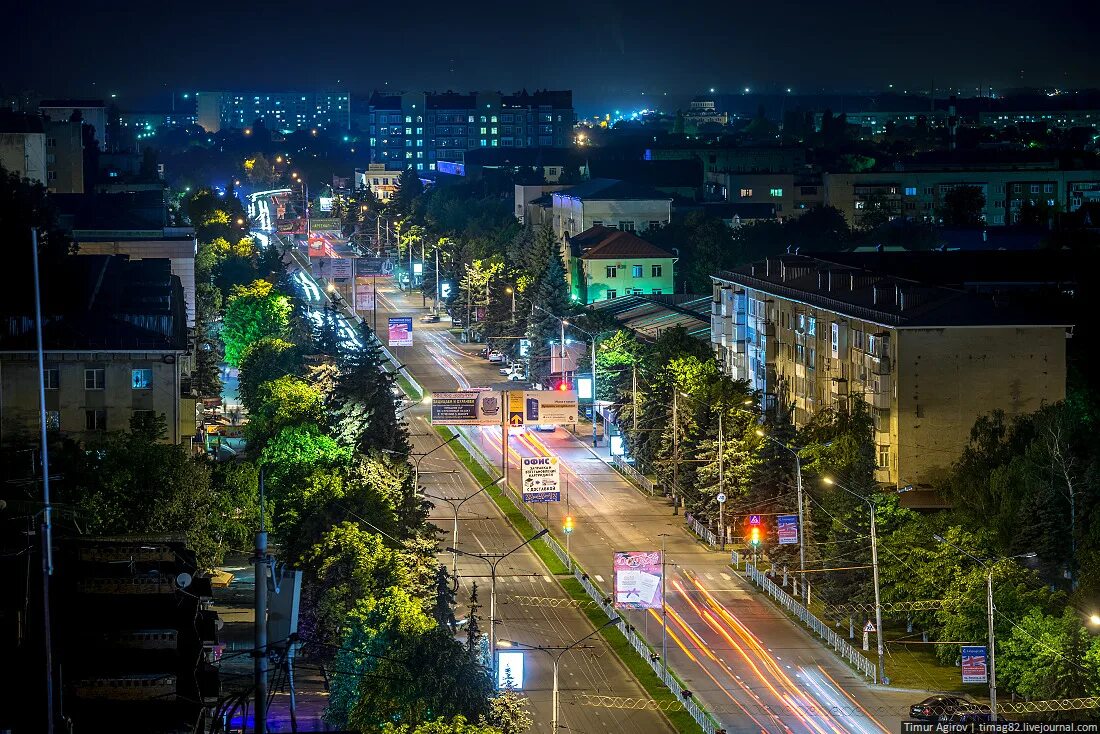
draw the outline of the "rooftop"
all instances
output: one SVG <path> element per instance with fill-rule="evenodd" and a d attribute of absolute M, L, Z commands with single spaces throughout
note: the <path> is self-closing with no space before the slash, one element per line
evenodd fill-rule
<path fill-rule="evenodd" d="M 187 346 L 184 296 L 179 277 L 171 275 L 171 262 L 166 259 L 147 259 L 131 261 L 124 256 L 87 256 L 73 255 L 45 265 L 41 279 L 44 347 L 49 350 L 185 351 Z M 26 351 L 36 349 L 33 286 L 28 279 L 21 279 L 18 284 L 0 291 L 0 351 Z"/>
<path fill-rule="evenodd" d="M 684 328 L 691 337 L 702 340 L 710 340 L 710 314 L 712 297 L 708 295 L 688 294 L 667 294 L 663 295 L 630 295 L 594 303 L 590 307 L 611 316 L 624 327 L 649 340 L 656 340 L 664 330 L 679 327 Z"/>
<path fill-rule="evenodd" d="M 899 328 L 930 328 L 951 326 L 1072 325 L 1059 304 L 1062 295 L 1072 287 L 1072 266 L 1068 257 L 1058 253 L 1018 252 L 934 252 L 830 253 L 773 257 L 711 276 L 715 283 L 740 285 L 866 321 Z M 1027 292 L 1027 303 L 1018 303 L 1017 295 Z M 1036 298 L 1036 291 L 1045 292 L 1048 297 Z"/>
<path fill-rule="evenodd" d="M 568 239 L 572 253 L 584 259 L 615 259 L 623 257 L 662 258 L 674 258 L 673 254 L 658 247 L 632 233 L 600 225 L 596 225 Z"/>
<path fill-rule="evenodd" d="M 657 188 L 666 187 L 673 188 L 697 188 L 703 186 L 703 165 L 699 159 L 686 159 L 654 160 L 608 160 L 590 159 L 588 163 L 590 175 L 596 178 L 616 179 L 639 185 Z"/>
<path fill-rule="evenodd" d="M 115 230 L 162 231 L 167 223 L 167 211 L 165 206 L 163 188 L 154 190 L 123 193 L 100 194 L 96 193 L 74 194 L 56 194 L 52 196 L 61 214 L 62 225 L 68 229 L 77 231 L 100 230 Z"/>
<path fill-rule="evenodd" d="M 615 179 L 607 179 L 595 178 L 586 182 L 562 191 L 554 193 L 554 196 L 584 200 L 655 200 L 671 201 L 672 197 L 652 188 Z"/>

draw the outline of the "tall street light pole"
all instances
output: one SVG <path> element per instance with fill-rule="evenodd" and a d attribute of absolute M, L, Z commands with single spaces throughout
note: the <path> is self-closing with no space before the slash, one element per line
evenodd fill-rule
<path fill-rule="evenodd" d="M 453 524 L 452 548 L 457 548 L 458 543 L 459 515 L 460 510 L 463 504 L 478 495 L 501 482 L 505 478 L 502 476 L 483 486 L 466 497 L 458 498 L 454 498 L 442 497 L 426 493 L 423 496 L 436 500 L 447 502 L 452 508 L 454 513 Z M 453 553 L 453 562 L 452 575 L 457 578 L 457 553 Z"/>
<path fill-rule="evenodd" d="M 544 528 L 533 536 L 525 540 L 518 546 L 504 553 L 498 554 L 484 553 L 480 554 L 464 552 L 453 547 L 444 549 L 455 554 L 482 560 L 489 565 L 491 573 L 490 608 L 490 648 L 491 670 L 496 676 L 496 644 L 495 640 L 496 608 L 496 587 L 497 567 L 500 562 L 525 546 L 547 534 L 549 530 Z"/>
<path fill-rule="evenodd" d="M 822 481 L 831 486 L 835 486 L 847 492 L 867 504 L 870 511 L 870 526 L 873 576 L 875 603 L 877 653 L 878 661 L 878 682 L 885 684 L 883 631 L 882 624 L 882 609 L 880 597 L 879 570 L 877 548 L 876 516 L 873 502 L 869 499 L 828 477 L 824 477 Z"/>
<path fill-rule="evenodd" d="M 797 505 L 799 521 L 800 579 L 799 584 L 804 605 L 808 603 L 808 587 L 806 582 L 805 565 L 805 531 L 803 501 L 803 484 L 799 450 L 791 447 L 766 434 L 762 429 L 756 429 L 756 435 L 791 453 L 794 457 L 796 469 Z"/>
<path fill-rule="evenodd" d="M 977 557 L 938 534 L 934 534 L 933 538 L 938 542 L 946 544 L 980 564 L 987 572 L 987 623 L 989 674 L 990 718 L 992 722 L 997 722 L 997 694 L 996 679 L 994 615 L 995 607 L 993 597 L 993 574 L 994 566 L 988 561 Z M 1007 557 L 1011 559 L 1022 558 L 1034 558 L 1037 554 L 1032 552 Z"/>
<path fill-rule="evenodd" d="M 519 648 L 542 651 L 546 653 L 551 657 L 553 666 L 552 711 L 551 732 L 557 732 L 559 717 L 559 697 L 558 670 L 560 660 L 566 652 L 577 648 L 583 642 L 594 636 L 605 628 L 621 621 L 621 617 L 615 617 L 583 637 L 564 647 L 540 646 L 535 646 L 510 640 L 500 640 L 501 646 L 510 647 L 514 646 Z"/>

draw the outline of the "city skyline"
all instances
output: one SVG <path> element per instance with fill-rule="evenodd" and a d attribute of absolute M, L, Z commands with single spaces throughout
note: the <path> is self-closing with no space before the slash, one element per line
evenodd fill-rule
<path fill-rule="evenodd" d="M 853 0 L 825 6 L 755 8 L 748 24 L 733 6 L 674 16 L 658 3 L 607 1 L 590 4 L 581 21 L 547 26 L 526 24 L 504 4 L 482 6 L 478 19 L 463 16 L 443 3 L 429 2 L 411 17 L 391 8 L 339 7 L 313 15 L 290 4 L 270 3 L 262 15 L 228 7 L 216 19 L 205 13 L 183 15 L 154 6 L 128 17 L 69 2 L 30 3 L 16 10 L 6 66 L 23 72 L 7 75 L 7 93 L 29 88 L 53 96 L 140 96 L 177 89 L 232 89 L 249 88 L 382 90 L 573 89 L 582 113 L 605 101 L 612 103 L 706 92 L 743 90 L 806 93 L 825 91 L 909 90 L 1032 87 L 1100 87 L 1100 74 L 1087 32 L 1097 12 L 1082 2 L 1055 16 L 1020 22 L 1032 9 L 1020 0 L 997 4 L 979 3 L 962 8 L 937 0 L 900 29 L 892 10 Z M 25 64 L 37 54 L 51 58 L 50 64 Z M 288 43 L 302 62 L 284 61 Z M 1068 56 L 1058 50 L 1075 46 L 1086 51 Z M 289 28 L 315 28 L 305 39 Z M 1026 48 L 1026 63 L 1004 61 L 1018 56 Z M 941 27 L 944 17 L 952 18 L 952 31 Z M 98 59 L 94 66 L 81 62 L 92 54 Z"/>

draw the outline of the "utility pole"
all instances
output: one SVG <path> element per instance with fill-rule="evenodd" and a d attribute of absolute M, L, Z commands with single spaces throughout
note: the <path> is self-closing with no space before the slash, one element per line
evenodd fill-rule
<path fill-rule="evenodd" d="M 721 539 L 720 544 L 721 551 L 725 551 L 726 533 L 724 519 L 724 506 L 725 502 L 724 483 L 724 432 L 723 413 L 720 409 L 719 415 L 718 438 L 718 457 L 719 479 L 719 527 Z"/>
<path fill-rule="evenodd" d="M 40 434 L 42 458 L 43 497 L 42 548 L 42 585 L 44 637 L 44 657 L 46 680 L 47 734 L 53 734 L 55 726 L 52 649 L 52 635 L 50 609 L 50 578 L 53 572 L 52 537 L 52 507 L 50 497 L 50 479 L 47 434 L 47 418 L 45 396 L 44 353 L 37 229 L 31 228 L 33 274 L 35 291 L 35 316 L 39 388 Z"/>
<path fill-rule="evenodd" d="M 424 289 L 424 265 L 426 260 L 425 253 L 425 247 L 424 238 L 421 236 L 421 246 L 422 250 L 421 255 L 421 281 L 420 285 L 422 293 L 422 308 L 426 308 L 426 293 Z"/>
<path fill-rule="evenodd" d="M 560 322 L 561 348 L 560 352 L 561 354 L 561 362 L 560 367 L 561 381 L 565 382 L 566 373 L 565 364 L 566 355 L 565 336 L 565 330 L 566 322 L 563 318 Z"/>
<path fill-rule="evenodd" d="M 638 387 L 637 382 L 637 363 L 635 360 L 632 364 L 632 398 L 633 408 L 632 412 L 633 428 L 633 432 L 637 435 L 638 423 L 638 414 L 637 391 Z"/>
<path fill-rule="evenodd" d="M 592 334 L 591 365 L 592 378 L 591 382 L 592 398 L 592 428 L 593 448 L 598 447 L 598 438 L 596 422 L 597 422 L 597 392 L 596 369 L 596 351 L 597 343 L 595 334 Z"/>
<path fill-rule="evenodd" d="M 264 474 L 261 468 L 259 479 L 260 509 L 260 527 L 255 536 L 254 634 L 254 682 L 255 690 L 254 721 L 254 730 L 256 734 L 266 734 L 267 728 L 268 675 L 267 605 L 267 570 L 268 566 L 267 549 L 267 535 L 264 523 Z"/>
<path fill-rule="evenodd" d="M 679 432 L 678 425 L 678 389 L 673 389 L 673 460 L 674 488 L 673 492 L 674 514 L 678 514 L 679 504 L 679 498 L 678 494 L 679 490 L 678 473 L 679 463 L 678 436 Z"/>
<path fill-rule="evenodd" d="M 435 289 L 434 304 L 433 308 L 436 315 L 439 314 L 440 287 L 439 278 L 439 249 L 437 245 L 435 249 L 435 268 L 434 273 Z"/>
<path fill-rule="evenodd" d="M 668 674 L 667 651 L 667 613 L 666 590 L 666 568 L 667 564 L 666 557 L 666 540 L 669 534 L 659 534 L 662 540 L 661 553 L 662 572 L 661 577 L 661 593 L 662 607 L 661 611 L 662 619 L 662 665 L 666 679 Z"/>

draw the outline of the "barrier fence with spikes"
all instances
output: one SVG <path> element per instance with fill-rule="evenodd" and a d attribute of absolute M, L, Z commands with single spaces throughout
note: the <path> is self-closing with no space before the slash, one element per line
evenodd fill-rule
<path fill-rule="evenodd" d="M 923 600 L 921 601 L 897 602 L 886 602 L 881 605 L 883 614 L 890 613 L 924 611 L 932 611 L 940 609 L 943 604 L 943 600 Z M 826 617 L 828 618 L 858 614 L 874 614 L 875 608 L 873 603 L 852 603 L 848 604 L 825 605 Z"/>
<path fill-rule="evenodd" d="M 561 598 L 530 596 L 513 596 L 508 600 L 520 606 L 533 606 L 553 608 L 576 608 L 580 609 L 599 608 L 600 605 L 591 600 L 578 600 L 570 598 Z"/>

